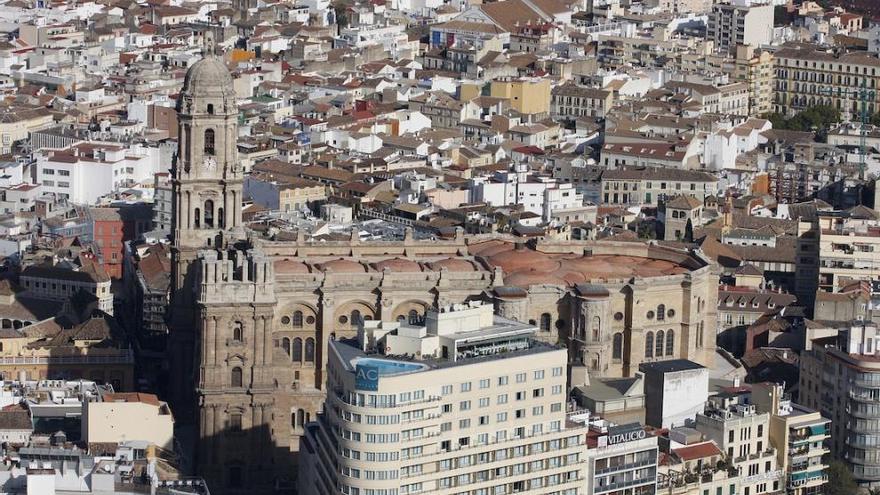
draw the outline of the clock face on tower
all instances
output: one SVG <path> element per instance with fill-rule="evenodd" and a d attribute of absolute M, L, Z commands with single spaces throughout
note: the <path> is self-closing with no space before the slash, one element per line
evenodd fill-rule
<path fill-rule="evenodd" d="M 212 172 L 216 170 L 217 165 L 216 160 L 213 156 L 205 156 L 203 162 L 203 168 L 207 171 Z"/>

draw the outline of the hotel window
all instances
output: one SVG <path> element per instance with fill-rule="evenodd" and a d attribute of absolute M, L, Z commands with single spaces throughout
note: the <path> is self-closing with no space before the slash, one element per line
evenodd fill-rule
<path fill-rule="evenodd" d="M 461 392 L 469 392 L 471 389 L 471 383 L 469 382 L 465 382 L 461 384 L 460 389 Z"/>

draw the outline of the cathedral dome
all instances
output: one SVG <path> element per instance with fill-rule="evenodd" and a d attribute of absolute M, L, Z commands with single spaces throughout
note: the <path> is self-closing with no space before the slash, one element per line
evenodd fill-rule
<path fill-rule="evenodd" d="M 234 92 L 232 77 L 228 69 L 221 59 L 212 55 L 208 55 L 191 66 L 187 71 L 184 82 L 182 92 L 188 94 L 195 96 L 225 94 Z"/>

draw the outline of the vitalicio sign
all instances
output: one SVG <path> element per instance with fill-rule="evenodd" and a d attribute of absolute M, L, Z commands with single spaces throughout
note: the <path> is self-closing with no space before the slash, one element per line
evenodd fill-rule
<path fill-rule="evenodd" d="M 608 428 L 607 445 L 613 445 L 642 439 L 646 438 L 646 432 L 642 426 L 638 423 L 633 423 L 629 424 Z"/>

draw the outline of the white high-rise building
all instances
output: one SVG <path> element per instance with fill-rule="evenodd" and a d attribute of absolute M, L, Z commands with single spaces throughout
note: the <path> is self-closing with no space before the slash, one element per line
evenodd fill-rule
<path fill-rule="evenodd" d="M 426 314 L 424 325 L 415 321 L 364 321 L 355 340 L 330 342 L 327 366 L 328 392 L 322 415 L 310 425 L 301 449 L 300 494 L 405 495 L 425 493 L 494 495 L 512 493 L 574 495 L 591 493 L 587 472 L 587 424 L 566 420 L 566 350 L 534 339 L 536 327 L 495 316 L 490 306 L 461 305 Z"/>
<path fill-rule="evenodd" d="M 774 6 L 767 1 L 737 0 L 727 0 L 713 5 L 707 32 L 707 38 L 715 42 L 715 47 L 720 50 L 735 53 L 737 45 L 749 45 L 758 47 L 770 44 L 773 39 L 774 13 Z"/>

